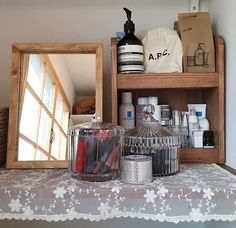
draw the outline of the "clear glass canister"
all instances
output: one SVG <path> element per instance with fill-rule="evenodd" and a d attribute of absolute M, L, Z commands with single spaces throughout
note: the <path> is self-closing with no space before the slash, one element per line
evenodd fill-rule
<path fill-rule="evenodd" d="M 181 139 L 180 135 L 173 133 L 161 126 L 160 122 L 154 122 L 152 116 L 153 110 L 153 106 L 148 105 L 144 111 L 145 111 L 146 120 L 139 126 L 131 130 L 125 132 L 124 139 L 123 156 L 135 154 L 136 155 L 148 155 L 152 157 L 152 166 L 153 176 L 162 176 L 171 175 L 179 172 L 180 168 L 180 158 L 179 154 L 181 143 Z"/>
<path fill-rule="evenodd" d="M 76 125 L 72 127 L 68 130 L 68 149 L 70 156 L 70 165 L 71 173 L 72 177 L 82 180 L 91 181 L 102 181 L 111 180 L 117 178 L 119 174 L 120 162 L 120 155 L 121 155 L 124 130 L 122 127 L 110 124 L 97 121 L 94 121 Z"/>

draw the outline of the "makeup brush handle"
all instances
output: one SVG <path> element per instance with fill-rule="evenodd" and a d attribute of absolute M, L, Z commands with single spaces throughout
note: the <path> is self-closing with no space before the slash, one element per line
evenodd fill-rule
<path fill-rule="evenodd" d="M 76 167 L 76 171 L 80 173 L 84 173 L 84 169 L 86 161 L 85 159 L 86 159 L 87 142 L 87 141 L 82 139 L 82 140 L 79 141 L 77 149 Z"/>

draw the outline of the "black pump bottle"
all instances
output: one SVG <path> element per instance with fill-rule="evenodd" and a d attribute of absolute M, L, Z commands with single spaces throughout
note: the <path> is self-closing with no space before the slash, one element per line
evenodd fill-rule
<path fill-rule="evenodd" d="M 123 8 L 127 15 L 127 20 L 125 24 L 124 23 L 124 28 L 125 36 L 117 43 L 118 63 L 118 73 L 141 73 L 144 71 L 143 56 L 143 47 L 142 43 L 134 34 L 135 29 L 135 25 L 131 19 L 131 13 L 132 13 L 129 9 L 125 8 Z"/>

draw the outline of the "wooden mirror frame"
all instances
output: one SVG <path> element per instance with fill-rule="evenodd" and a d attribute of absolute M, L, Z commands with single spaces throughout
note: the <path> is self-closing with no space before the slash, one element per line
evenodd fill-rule
<path fill-rule="evenodd" d="M 88 54 L 96 54 L 96 90 L 95 94 L 96 116 L 99 116 L 102 120 L 103 100 L 103 53 L 102 44 L 98 43 L 14 43 L 12 46 L 12 53 L 11 76 L 11 90 L 9 108 L 9 118 L 8 137 L 7 160 L 6 167 L 9 168 L 68 168 L 68 161 L 17 161 L 18 151 L 18 143 L 19 121 L 19 109 L 20 93 L 21 77 L 21 73 L 23 58 L 24 54 Z"/>

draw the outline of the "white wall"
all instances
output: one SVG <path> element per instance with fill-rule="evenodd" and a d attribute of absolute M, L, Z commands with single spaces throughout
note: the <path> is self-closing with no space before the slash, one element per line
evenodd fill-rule
<path fill-rule="evenodd" d="M 104 44 L 104 104 L 104 120 L 110 121 L 110 61 L 110 38 L 115 35 L 115 31 L 123 31 L 123 25 L 126 19 L 125 13 L 122 8 L 127 7 L 133 11 L 133 20 L 136 25 L 136 35 L 142 38 L 147 30 L 160 26 L 172 27 L 175 20 L 179 12 L 186 12 L 188 9 L 188 0 L 147 0 L 143 1 L 139 0 L 101 0 L 97 1 L 87 0 L 14 0 L 10 1 L 0 0 L 0 26 L 1 30 L 0 43 L 0 106 L 7 106 L 9 102 L 10 78 L 11 46 L 12 42 L 100 42 Z"/>
<path fill-rule="evenodd" d="M 235 145 L 236 123 L 236 106 L 235 102 L 236 92 L 236 66 L 235 62 L 236 56 L 235 49 L 236 51 L 236 31 L 235 26 L 236 16 L 235 12 L 236 6 L 236 0 L 229 0 L 225 1 L 219 0 L 208 0 L 208 6 L 214 25 L 215 29 L 219 34 L 223 36 L 226 46 L 226 162 L 230 167 L 236 168 L 236 150 Z"/>
<path fill-rule="evenodd" d="M 111 117 L 110 110 L 110 37 L 114 36 L 116 31 L 123 31 L 123 25 L 126 19 L 125 13 L 122 8 L 127 7 L 133 11 L 133 20 L 136 25 L 136 36 L 142 38 L 147 30 L 161 26 L 173 27 L 173 23 L 179 13 L 188 11 L 189 4 L 189 0 L 147 0 L 143 1 L 137 0 L 121 0 L 117 1 L 105 0 L 94 1 L 88 0 L 39 0 L 14 0 L 8 1 L 0 0 L 0 25 L 1 29 L 0 50 L 0 106 L 8 106 L 9 101 L 10 81 L 11 53 L 11 44 L 14 42 L 100 42 L 104 44 L 104 89 L 104 121 L 109 121 Z M 204 10 L 206 5 L 202 4 Z"/>

